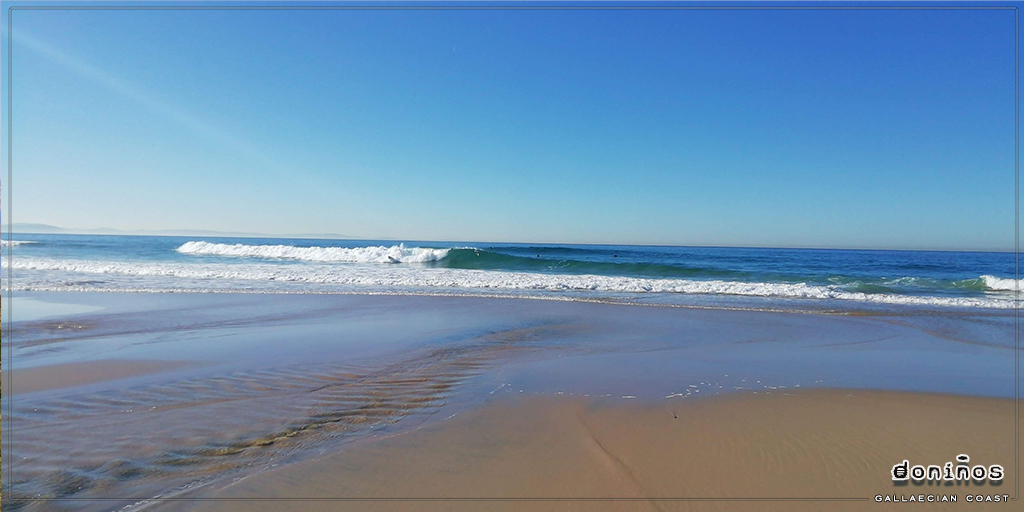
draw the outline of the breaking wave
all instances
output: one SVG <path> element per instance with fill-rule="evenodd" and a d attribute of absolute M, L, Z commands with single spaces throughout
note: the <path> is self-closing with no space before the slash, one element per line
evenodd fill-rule
<path fill-rule="evenodd" d="M 982 275 L 981 279 L 987 289 L 995 291 L 1014 291 L 1017 289 L 1024 289 L 1024 280 L 1017 281 L 1017 280 L 1010 278 L 1001 278 L 989 275 Z"/>
<path fill-rule="evenodd" d="M 716 279 L 708 280 L 649 278 L 621 276 L 556 274 L 396 265 L 383 266 L 289 265 L 256 262 L 238 265 L 212 263 L 202 264 L 82 261 L 31 259 L 14 259 L 13 268 L 34 271 L 55 271 L 77 274 L 107 275 L 102 281 L 86 286 L 98 289 L 182 289 L 181 282 L 163 278 L 198 280 L 204 283 L 217 282 L 220 289 L 283 291 L 309 290 L 311 284 L 319 291 L 329 292 L 339 285 L 350 289 L 394 292 L 432 290 L 543 292 L 593 292 L 611 294 L 679 294 L 720 295 L 796 299 L 818 299 L 945 307 L 975 307 L 1008 309 L 1015 307 L 1012 298 L 995 296 L 959 297 L 873 293 L 847 288 L 841 285 L 818 285 L 803 283 L 748 282 Z M 14 284 L 14 288 L 24 290 L 43 290 L 80 289 L 83 282 L 70 280 L 65 276 L 43 276 L 42 280 L 28 279 Z"/>
<path fill-rule="evenodd" d="M 446 257 L 450 250 L 414 247 L 407 247 L 403 244 L 388 247 L 378 246 L 352 248 L 334 247 L 301 247 L 289 245 L 256 245 L 211 243 L 203 241 L 188 241 L 176 249 L 178 253 L 192 255 L 284 259 L 318 262 L 383 263 L 417 263 L 437 261 Z"/>
<path fill-rule="evenodd" d="M 14 247 L 19 246 L 25 244 L 32 244 L 37 242 L 32 241 L 28 241 L 6 240 L 0 240 L 0 247 Z"/>

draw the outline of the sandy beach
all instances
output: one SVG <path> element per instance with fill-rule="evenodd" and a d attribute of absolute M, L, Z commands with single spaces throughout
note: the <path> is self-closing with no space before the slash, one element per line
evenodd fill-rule
<path fill-rule="evenodd" d="M 114 510 L 856 510 L 875 505 L 875 495 L 957 494 L 962 505 L 968 491 L 1000 495 L 1013 489 L 1013 407 L 1012 314 L 902 310 L 841 314 L 708 309 L 502 298 L 327 295 L 25 293 L 40 305 L 85 304 L 91 312 L 41 317 L 13 324 L 13 375 L 15 395 L 4 394 L 5 424 L 5 462 L 15 478 L 4 505 L 26 511 Z M 893 486 L 889 470 L 900 461 L 942 465 L 962 452 L 979 464 L 1005 466 L 1004 485 Z M 686 497 L 729 499 L 839 497 L 855 501 L 667 501 Z M 352 497 L 362 501 L 290 499 Z M 433 501 L 396 501 L 390 498 L 427 498 Z"/>
<path fill-rule="evenodd" d="M 18 370 L 17 375 L 10 378 L 14 386 L 9 390 L 11 394 L 29 393 L 68 388 L 175 370 L 188 366 L 188 362 L 162 361 L 104 360 L 100 361 L 63 363 Z"/>
<path fill-rule="evenodd" d="M 854 390 L 806 390 L 789 393 L 746 393 L 682 403 L 670 401 L 631 403 L 619 399 L 507 398 L 407 434 L 359 443 L 337 454 L 252 476 L 202 497 L 225 501 L 177 504 L 167 510 L 224 511 L 269 510 L 862 510 L 878 506 L 874 496 L 958 495 L 957 504 L 932 503 L 928 508 L 947 510 L 967 506 L 966 495 L 1013 495 L 1013 400 Z M 1002 482 L 893 485 L 888 468 L 904 459 L 923 464 L 943 464 L 963 452 L 976 462 L 1012 466 Z M 846 498 L 850 501 L 675 501 L 671 498 L 727 498 L 731 499 Z M 269 496 L 282 499 L 344 497 L 378 501 L 236 501 Z M 980 507 L 986 510 L 1008 509 L 1017 505 L 994 503 Z M 393 498 L 425 498 L 443 501 L 397 501 Z M 510 501 L 460 501 L 456 500 L 506 498 Z"/>

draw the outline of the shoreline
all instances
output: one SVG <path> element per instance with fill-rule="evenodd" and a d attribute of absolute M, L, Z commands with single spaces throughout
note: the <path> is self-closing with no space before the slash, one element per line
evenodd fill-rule
<path fill-rule="evenodd" d="M 68 295 L 77 296 L 94 294 L 109 295 L 221 296 L 326 297 L 364 297 L 427 298 L 520 300 L 562 303 L 570 303 L 688 310 L 833 316 L 844 317 L 899 317 L 916 315 L 1002 317 L 1013 316 L 1013 308 L 985 307 L 941 306 L 914 304 L 894 304 L 882 302 L 866 302 L 842 299 L 830 299 L 754 296 L 722 294 L 682 294 L 705 297 L 724 297 L 728 299 L 776 301 L 781 302 L 833 302 L 851 306 L 847 308 L 837 307 L 805 308 L 791 307 L 747 307 L 718 304 L 709 305 L 662 302 L 643 302 L 604 297 L 587 298 L 553 294 L 458 293 L 403 291 L 329 291 L 307 290 L 289 291 L 281 290 L 207 289 L 107 289 L 84 288 L 80 289 L 45 290 L 31 289 L 8 291 L 16 295 Z M 19 324 L 36 323 L 37 319 L 31 318 L 26 320 L 14 320 Z"/>

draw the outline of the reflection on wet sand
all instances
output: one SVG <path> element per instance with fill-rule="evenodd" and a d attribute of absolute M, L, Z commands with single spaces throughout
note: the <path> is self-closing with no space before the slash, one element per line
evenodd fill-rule
<path fill-rule="evenodd" d="M 574 328 L 566 325 L 543 325 L 491 333 L 448 345 L 421 350 L 403 360 L 376 367 L 370 362 L 360 365 L 324 364 L 250 372 L 107 392 L 23 402 L 17 409 L 18 437 L 13 453 L 24 457 L 6 505 L 13 509 L 50 509 L 56 504 L 26 499 L 107 496 L 115 489 L 123 496 L 143 500 L 169 489 L 196 486 L 211 477 L 283 459 L 314 446 L 356 433 L 387 427 L 406 417 L 428 417 L 442 405 L 456 386 L 498 359 L 553 346 L 552 341 Z M 80 429 L 90 430 L 92 438 L 74 435 Z M 76 454 L 69 468 L 67 454 Z"/>
<path fill-rule="evenodd" d="M 924 312 L 885 316 L 802 314 L 460 297 L 81 294 L 73 297 L 104 307 L 103 312 L 15 323 L 9 340 L 17 369 L 35 368 L 39 382 L 20 393 L 3 395 L 5 438 L 3 461 L 12 478 L 4 482 L 4 506 L 24 510 L 115 510 L 165 502 L 162 498 L 206 492 L 237 478 L 338 452 L 345 446 L 429 426 L 501 394 L 595 397 L 627 401 L 689 401 L 731 392 L 786 395 L 796 388 L 831 386 L 1012 397 L 1012 348 L 1004 341 L 1013 337 L 1013 313 L 961 315 Z M 88 380 L 59 385 L 82 360 L 97 365 Z M 145 361 L 176 365 L 142 370 Z M 111 374 L 115 360 L 134 361 Z"/>
<path fill-rule="evenodd" d="M 95 361 L 66 363 L 11 370 L 15 377 L 11 379 L 12 385 L 8 392 L 13 395 L 67 388 L 155 373 L 171 371 L 196 364 L 188 361 L 131 360 L 101 360 Z"/>

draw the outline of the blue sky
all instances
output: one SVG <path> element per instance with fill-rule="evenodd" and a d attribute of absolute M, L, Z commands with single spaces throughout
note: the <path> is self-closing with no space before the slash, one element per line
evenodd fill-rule
<path fill-rule="evenodd" d="M 277 234 L 331 232 L 361 237 L 435 240 L 956 249 L 1011 249 L 1014 225 L 1014 11 L 14 11 L 13 220 L 75 228 L 206 229 Z"/>

